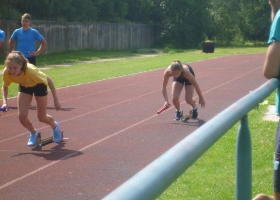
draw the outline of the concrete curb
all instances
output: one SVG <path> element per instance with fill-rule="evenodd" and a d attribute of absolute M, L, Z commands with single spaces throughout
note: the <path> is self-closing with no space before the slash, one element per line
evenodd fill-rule
<path fill-rule="evenodd" d="M 268 108 L 268 112 L 266 113 L 265 114 L 262 119 L 266 121 L 273 121 L 278 122 L 279 120 L 279 116 L 276 114 L 275 109 L 276 111 L 276 106 L 274 105 L 269 105 Z"/>

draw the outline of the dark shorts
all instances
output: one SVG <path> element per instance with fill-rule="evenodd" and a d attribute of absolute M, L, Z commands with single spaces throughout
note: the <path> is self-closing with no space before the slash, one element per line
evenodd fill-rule
<path fill-rule="evenodd" d="M 187 79 L 182 76 L 177 77 L 179 78 L 173 78 L 173 82 L 178 82 L 183 84 L 184 85 L 191 85 L 191 84 L 188 79 Z M 195 78 L 195 75 L 193 69 L 189 66 L 190 65 L 184 64 L 188 66 L 189 70 L 192 74 L 194 76 Z"/>
<path fill-rule="evenodd" d="M 36 66 L 36 57 L 34 55 L 33 57 L 29 57 L 27 58 L 29 62 L 30 63 Z"/>
<path fill-rule="evenodd" d="M 18 89 L 18 91 L 24 93 L 32 95 L 34 94 L 34 96 L 46 96 L 48 94 L 47 87 L 45 84 L 37 84 L 36 86 L 32 87 L 25 87 L 19 84 Z"/>
<path fill-rule="evenodd" d="M 280 122 L 279 120 L 276 134 L 276 137 L 275 150 L 274 163 L 274 191 L 276 192 L 280 192 Z"/>

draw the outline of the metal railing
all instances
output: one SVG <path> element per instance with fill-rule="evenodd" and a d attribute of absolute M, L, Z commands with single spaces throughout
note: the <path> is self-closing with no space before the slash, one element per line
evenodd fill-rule
<path fill-rule="evenodd" d="M 252 198 L 252 162 L 251 139 L 248 123 L 247 113 L 257 106 L 266 98 L 278 87 L 279 83 L 278 79 L 271 79 L 254 91 L 237 101 L 226 109 L 213 118 L 174 146 L 151 163 L 105 197 L 102 200 L 144 200 L 155 199 L 159 196 L 200 157 L 235 124 L 239 121 L 241 121 L 237 136 L 236 171 L 236 200 L 247 200 Z"/>

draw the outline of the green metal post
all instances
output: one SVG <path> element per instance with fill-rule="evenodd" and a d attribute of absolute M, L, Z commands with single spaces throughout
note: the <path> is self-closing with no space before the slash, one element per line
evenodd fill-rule
<path fill-rule="evenodd" d="M 252 156 L 251 143 L 251 139 L 250 132 L 248 124 L 248 116 L 246 115 L 241 119 L 241 123 L 238 131 L 236 153 L 236 200 L 250 200 L 252 197 Z"/>

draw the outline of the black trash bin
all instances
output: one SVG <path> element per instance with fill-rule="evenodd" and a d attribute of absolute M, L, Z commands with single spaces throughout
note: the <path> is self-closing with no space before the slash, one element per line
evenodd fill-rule
<path fill-rule="evenodd" d="M 212 41 L 206 41 L 202 43 L 203 54 L 204 53 L 213 53 L 215 48 L 215 43 Z"/>

